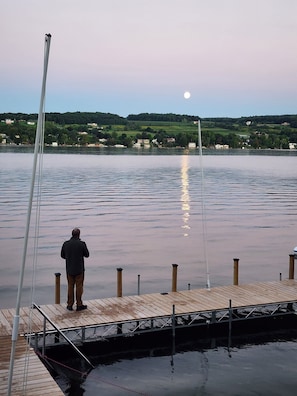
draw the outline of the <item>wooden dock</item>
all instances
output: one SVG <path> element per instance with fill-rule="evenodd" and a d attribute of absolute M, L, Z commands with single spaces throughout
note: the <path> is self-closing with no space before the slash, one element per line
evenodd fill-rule
<path fill-rule="evenodd" d="M 219 321 L 230 315 L 230 306 L 232 306 L 232 312 L 242 311 L 247 313 L 246 318 L 241 316 L 240 320 L 249 319 L 257 307 L 263 307 L 276 306 L 271 312 L 274 316 L 284 307 L 283 311 L 290 305 L 294 313 L 297 302 L 297 282 L 293 278 L 281 281 L 238 285 L 222 286 L 209 289 L 200 289 L 161 293 L 127 296 L 85 301 L 88 306 L 87 310 L 78 312 L 74 311 L 67 311 L 65 305 L 57 304 L 40 306 L 40 310 L 61 330 L 66 333 L 74 329 L 78 333 L 77 329 L 83 329 L 80 341 L 86 340 L 85 329 L 107 329 L 106 333 L 96 332 L 94 341 L 106 337 L 112 327 L 121 326 L 121 334 L 125 333 L 122 329 L 127 324 L 127 331 L 135 332 L 141 330 L 141 323 L 144 323 L 146 331 L 149 323 L 160 321 L 166 326 L 171 326 L 173 309 L 177 318 L 189 317 L 190 322 L 197 320 L 212 320 Z M 35 355 L 29 370 L 30 375 L 28 379 L 32 378 L 28 394 L 33 395 L 48 394 L 54 395 L 62 394 L 58 387 L 32 350 L 29 355 Z M 13 324 L 15 309 L 1 309 L 0 314 L 1 367 L 0 392 L 4 391 L 8 365 L 8 346 Z M 21 314 L 19 328 L 19 335 L 27 334 L 42 333 L 45 321 L 38 309 L 30 309 L 25 307 L 21 309 Z M 20 337 L 19 361 L 14 382 L 14 395 L 18 395 L 18 379 L 24 357 L 25 339 Z M 46 320 L 46 332 L 53 332 L 53 326 Z M 221 311 L 221 315 L 215 316 Z M 156 329 L 154 324 L 152 330 Z"/>
<path fill-rule="evenodd" d="M 101 325 L 166 316 L 172 315 L 172 306 L 175 305 L 175 314 L 186 314 L 207 311 L 216 311 L 227 309 L 231 300 L 233 309 L 243 307 L 291 302 L 297 300 L 297 281 L 292 279 L 270 282 L 262 282 L 250 284 L 223 286 L 207 289 L 200 289 L 163 293 L 148 294 L 107 298 L 83 302 L 88 305 L 88 309 L 80 312 L 72 311 L 67 311 L 65 305 L 59 304 L 45 305 L 39 306 L 61 330 L 84 326 Z M 43 319 L 39 312 L 25 307 L 21 309 L 21 315 L 19 327 L 19 334 L 28 334 L 29 324 L 31 333 L 43 331 Z M 11 335 L 15 309 L 1 309 L 0 314 L 0 336 L 7 336 Z M 47 323 L 47 329 L 52 329 L 51 325 Z"/>
<path fill-rule="evenodd" d="M 85 326 L 102 325 L 152 318 L 170 316 L 174 304 L 176 314 L 185 314 L 208 311 L 216 311 L 228 309 L 230 299 L 234 309 L 260 305 L 283 303 L 297 301 L 297 280 L 284 280 L 273 282 L 262 282 L 250 284 L 223 286 L 207 289 L 198 289 L 173 292 L 126 296 L 84 301 L 88 306 L 87 310 L 78 312 L 74 311 L 67 311 L 65 305 L 56 304 L 39 306 L 57 326 L 62 330 Z M 41 332 L 43 328 L 43 319 L 38 311 L 27 308 L 22 308 L 19 329 L 20 334 L 27 334 L 30 321 L 30 332 Z M 11 335 L 15 309 L 1 309 L 0 314 L 0 336 L 7 336 Z M 47 329 L 52 329 L 51 325 L 47 323 Z"/>
<path fill-rule="evenodd" d="M 32 348 L 29 347 L 25 337 L 19 337 L 16 344 L 16 349 L 14 369 L 14 374 L 12 384 L 12 395 L 15 396 L 27 395 L 34 396 L 46 395 L 51 396 L 61 396 L 64 394 L 41 361 L 35 353 Z M 1 335 L 0 340 L 0 354 L 1 358 L 0 363 L 0 395 L 7 395 L 8 381 L 8 375 L 10 359 L 11 345 L 11 337 Z"/>

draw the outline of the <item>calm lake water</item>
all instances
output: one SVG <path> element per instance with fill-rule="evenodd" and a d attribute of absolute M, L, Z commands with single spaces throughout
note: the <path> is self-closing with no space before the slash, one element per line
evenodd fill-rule
<path fill-rule="evenodd" d="M 48 150 L 44 153 L 37 260 L 34 256 L 35 208 L 32 214 L 32 224 L 29 242 L 22 305 L 29 305 L 32 300 L 39 304 L 54 303 L 54 272 L 61 272 L 61 297 L 63 304 L 66 297 L 65 263 L 60 257 L 60 249 L 64 240 L 69 239 L 73 227 L 81 227 L 81 238 L 86 241 L 91 255 L 86 261 L 85 300 L 116 296 L 116 268 L 123 267 L 123 295 L 136 294 L 138 275 L 140 275 L 140 293 L 166 292 L 171 289 L 172 263 L 178 263 L 178 289 L 205 287 L 208 278 L 212 287 L 233 283 L 233 258 L 239 258 L 239 279 L 240 283 L 275 280 L 288 277 L 289 255 L 297 244 L 296 230 L 297 224 L 297 171 L 295 151 L 246 152 L 242 151 L 220 152 L 206 152 L 202 160 L 196 152 L 171 151 L 83 150 Z M 95 369 L 82 387 L 84 393 L 67 393 L 92 395 L 116 395 L 131 394 L 126 390 L 103 384 L 102 378 L 117 380 L 122 384 L 132 379 L 132 389 L 153 395 L 291 395 L 297 384 L 297 354 L 295 341 L 290 341 L 233 349 L 233 360 L 228 355 L 225 348 L 206 351 L 195 351 L 177 354 L 173 371 L 166 357 L 125 360 L 99 367 L 101 382 Z M 1 259 L 0 308 L 10 308 L 15 306 L 19 272 L 21 266 L 33 157 L 31 149 L 12 149 L 1 147 L 0 152 L 0 216 L 0 255 Z M 282 385 L 287 384 L 286 393 L 277 393 L 276 382 Z M 268 369 L 260 375 L 259 370 L 265 362 Z M 146 388 L 148 383 L 152 384 L 151 391 Z M 232 374 L 236 381 L 230 383 Z"/>

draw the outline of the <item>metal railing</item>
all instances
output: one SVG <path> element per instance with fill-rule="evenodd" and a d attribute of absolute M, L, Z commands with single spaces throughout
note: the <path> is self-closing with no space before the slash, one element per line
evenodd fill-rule
<path fill-rule="evenodd" d="M 43 325 L 43 337 L 42 354 L 43 358 L 45 354 L 45 347 L 46 327 L 46 322 L 49 322 L 53 327 L 65 340 L 80 356 L 82 358 L 93 368 L 95 367 L 93 365 L 89 360 L 76 346 L 61 330 L 48 316 L 37 304 L 33 303 L 33 308 L 37 309 L 39 313 L 43 316 L 44 320 Z"/>

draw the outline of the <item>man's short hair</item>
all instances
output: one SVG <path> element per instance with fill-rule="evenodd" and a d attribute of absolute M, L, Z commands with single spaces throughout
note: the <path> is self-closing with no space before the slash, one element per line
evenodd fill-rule
<path fill-rule="evenodd" d="M 73 237 L 77 237 L 77 239 L 80 235 L 80 229 L 78 228 L 74 228 L 72 231 L 72 235 Z"/>

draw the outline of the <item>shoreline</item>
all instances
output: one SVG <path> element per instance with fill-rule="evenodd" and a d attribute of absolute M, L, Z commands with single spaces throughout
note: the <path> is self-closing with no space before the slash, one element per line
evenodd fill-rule
<path fill-rule="evenodd" d="M 44 149 L 46 153 L 54 152 L 58 153 L 64 150 L 73 150 L 73 154 L 76 151 L 91 152 L 97 152 L 101 151 L 110 152 L 112 151 L 119 154 L 123 152 L 127 152 L 137 154 L 150 154 L 159 152 L 166 153 L 164 152 L 183 154 L 190 154 L 199 155 L 199 147 L 195 148 L 173 147 L 174 148 L 166 147 L 134 148 L 111 146 L 75 146 L 71 145 L 53 146 L 45 145 Z M 247 154 L 250 155 L 257 155 L 260 153 L 270 153 L 272 156 L 275 153 L 289 153 L 293 155 L 297 155 L 297 149 L 259 149 L 233 148 L 225 149 L 207 148 L 203 148 L 203 153 L 207 155 L 211 154 L 220 155 L 238 154 L 243 155 Z M 30 152 L 34 150 L 34 145 L 14 145 L 0 144 L 0 152 L 12 152 L 14 151 L 18 152 L 22 150 Z"/>

